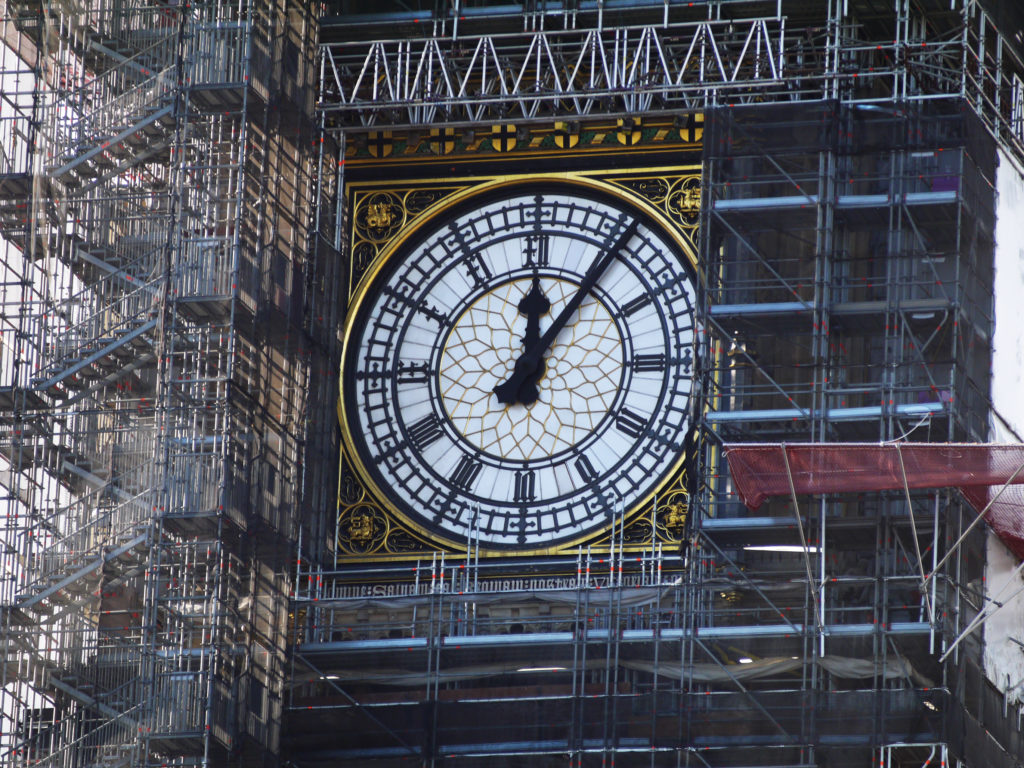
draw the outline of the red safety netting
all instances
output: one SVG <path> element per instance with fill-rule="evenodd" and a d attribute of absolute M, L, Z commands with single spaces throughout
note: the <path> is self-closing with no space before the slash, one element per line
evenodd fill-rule
<path fill-rule="evenodd" d="M 757 509 L 768 496 L 790 495 L 790 473 L 796 494 L 863 492 L 904 489 L 904 483 L 911 489 L 957 487 L 979 513 L 992 501 L 985 518 L 1007 546 L 1020 558 L 1024 559 L 1024 459 L 1024 446 L 1004 445 L 903 443 L 899 444 L 765 444 L 725 445 L 725 452 L 735 487 L 742 501 L 751 509 Z M 1006 483 L 1013 484 L 1000 492 Z"/>

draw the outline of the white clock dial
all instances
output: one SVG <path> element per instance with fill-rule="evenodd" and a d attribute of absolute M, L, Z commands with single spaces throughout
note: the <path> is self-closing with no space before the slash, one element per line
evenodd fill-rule
<path fill-rule="evenodd" d="M 515 309 L 533 285 L 531 278 L 523 278 L 503 284 L 482 296 L 455 321 L 440 361 L 440 388 L 444 410 L 457 432 L 481 452 L 497 459 L 534 461 L 570 448 L 590 434 L 610 409 L 622 384 L 624 342 L 609 309 L 594 297 L 588 297 L 579 307 L 577 319 L 556 338 L 546 359 L 539 400 L 529 406 L 509 407 L 499 402 L 493 391 L 495 376 L 504 381 L 513 371 L 516 359 L 522 352 L 526 318 Z M 580 288 L 577 282 L 541 277 L 538 284 L 552 306 L 548 317 L 558 312 Z"/>
<path fill-rule="evenodd" d="M 552 186 L 536 191 L 507 192 L 430 220 L 362 291 L 348 322 L 342 382 L 342 411 L 350 446 L 367 477 L 403 516 L 448 539 L 466 539 L 472 534 L 491 548 L 538 549 L 578 539 L 607 527 L 618 509 L 629 510 L 651 496 L 679 465 L 688 424 L 694 338 L 693 289 L 690 265 L 672 239 L 643 215 L 598 192 Z"/>

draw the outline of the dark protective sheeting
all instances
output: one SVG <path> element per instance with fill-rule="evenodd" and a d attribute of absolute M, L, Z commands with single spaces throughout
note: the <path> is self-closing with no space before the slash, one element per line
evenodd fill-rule
<path fill-rule="evenodd" d="M 1024 445 L 906 443 L 902 444 L 819 443 L 777 444 L 728 444 L 725 450 L 736 491 L 748 508 L 755 510 L 770 496 L 790 495 L 791 489 L 798 494 L 869 492 L 889 490 L 956 487 L 979 513 L 989 506 L 985 518 L 1002 540 L 1018 558 L 1024 559 L 1024 458 Z"/>

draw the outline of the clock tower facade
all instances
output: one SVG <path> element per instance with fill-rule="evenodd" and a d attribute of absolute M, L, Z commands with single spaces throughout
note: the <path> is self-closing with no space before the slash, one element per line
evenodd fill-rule
<path fill-rule="evenodd" d="M 696 238 L 700 192 L 699 144 L 669 121 L 646 128 L 627 149 L 619 125 L 565 136 L 548 127 L 532 129 L 512 147 L 500 131 L 471 142 L 452 132 L 446 155 L 432 139 L 395 139 L 383 158 L 371 143 L 351 145 L 346 158 L 346 197 L 351 214 L 348 301 L 338 410 L 343 438 L 337 534 L 338 559 L 416 559 L 440 550 L 455 556 L 509 557 L 608 550 L 615 525 L 622 543 L 635 550 L 680 543 L 686 500 L 686 449 L 693 419 L 698 327 Z"/>
<path fill-rule="evenodd" d="M 971 524 L 976 516 L 948 489 L 787 496 L 746 509 L 727 466 L 729 445 L 810 443 L 977 442 L 991 439 L 989 392 L 997 219 L 996 183 L 1019 184 L 1021 141 L 1018 49 L 980 1 L 806 3 L 735 0 L 640 2 L 454 6 L 433 12 L 429 31 L 416 10 L 324 20 L 320 114 L 339 143 L 337 216 L 344 272 L 337 410 L 341 437 L 333 539 L 312 542 L 297 564 L 293 692 L 287 742 L 297 764 L 664 766 L 1012 765 L 1023 741 L 997 684 L 1017 662 L 1012 640 L 974 643 L 988 565 L 1012 572 Z"/>

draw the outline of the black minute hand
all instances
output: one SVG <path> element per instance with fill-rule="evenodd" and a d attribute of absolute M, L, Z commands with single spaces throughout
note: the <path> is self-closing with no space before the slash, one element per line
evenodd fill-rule
<path fill-rule="evenodd" d="M 636 232 L 638 227 L 638 221 L 632 221 L 612 245 L 604 250 L 585 275 L 577 291 L 554 320 L 539 340 L 529 346 L 517 360 L 512 373 L 507 380 L 495 386 L 493 390 L 501 403 L 508 405 L 518 402 L 524 405 L 532 404 L 538 397 L 538 389 L 534 386 L 538 371 L 542 370 L 541 365 L 542 357 L 561 330 L 586 298 L 618 253 Z"/>

